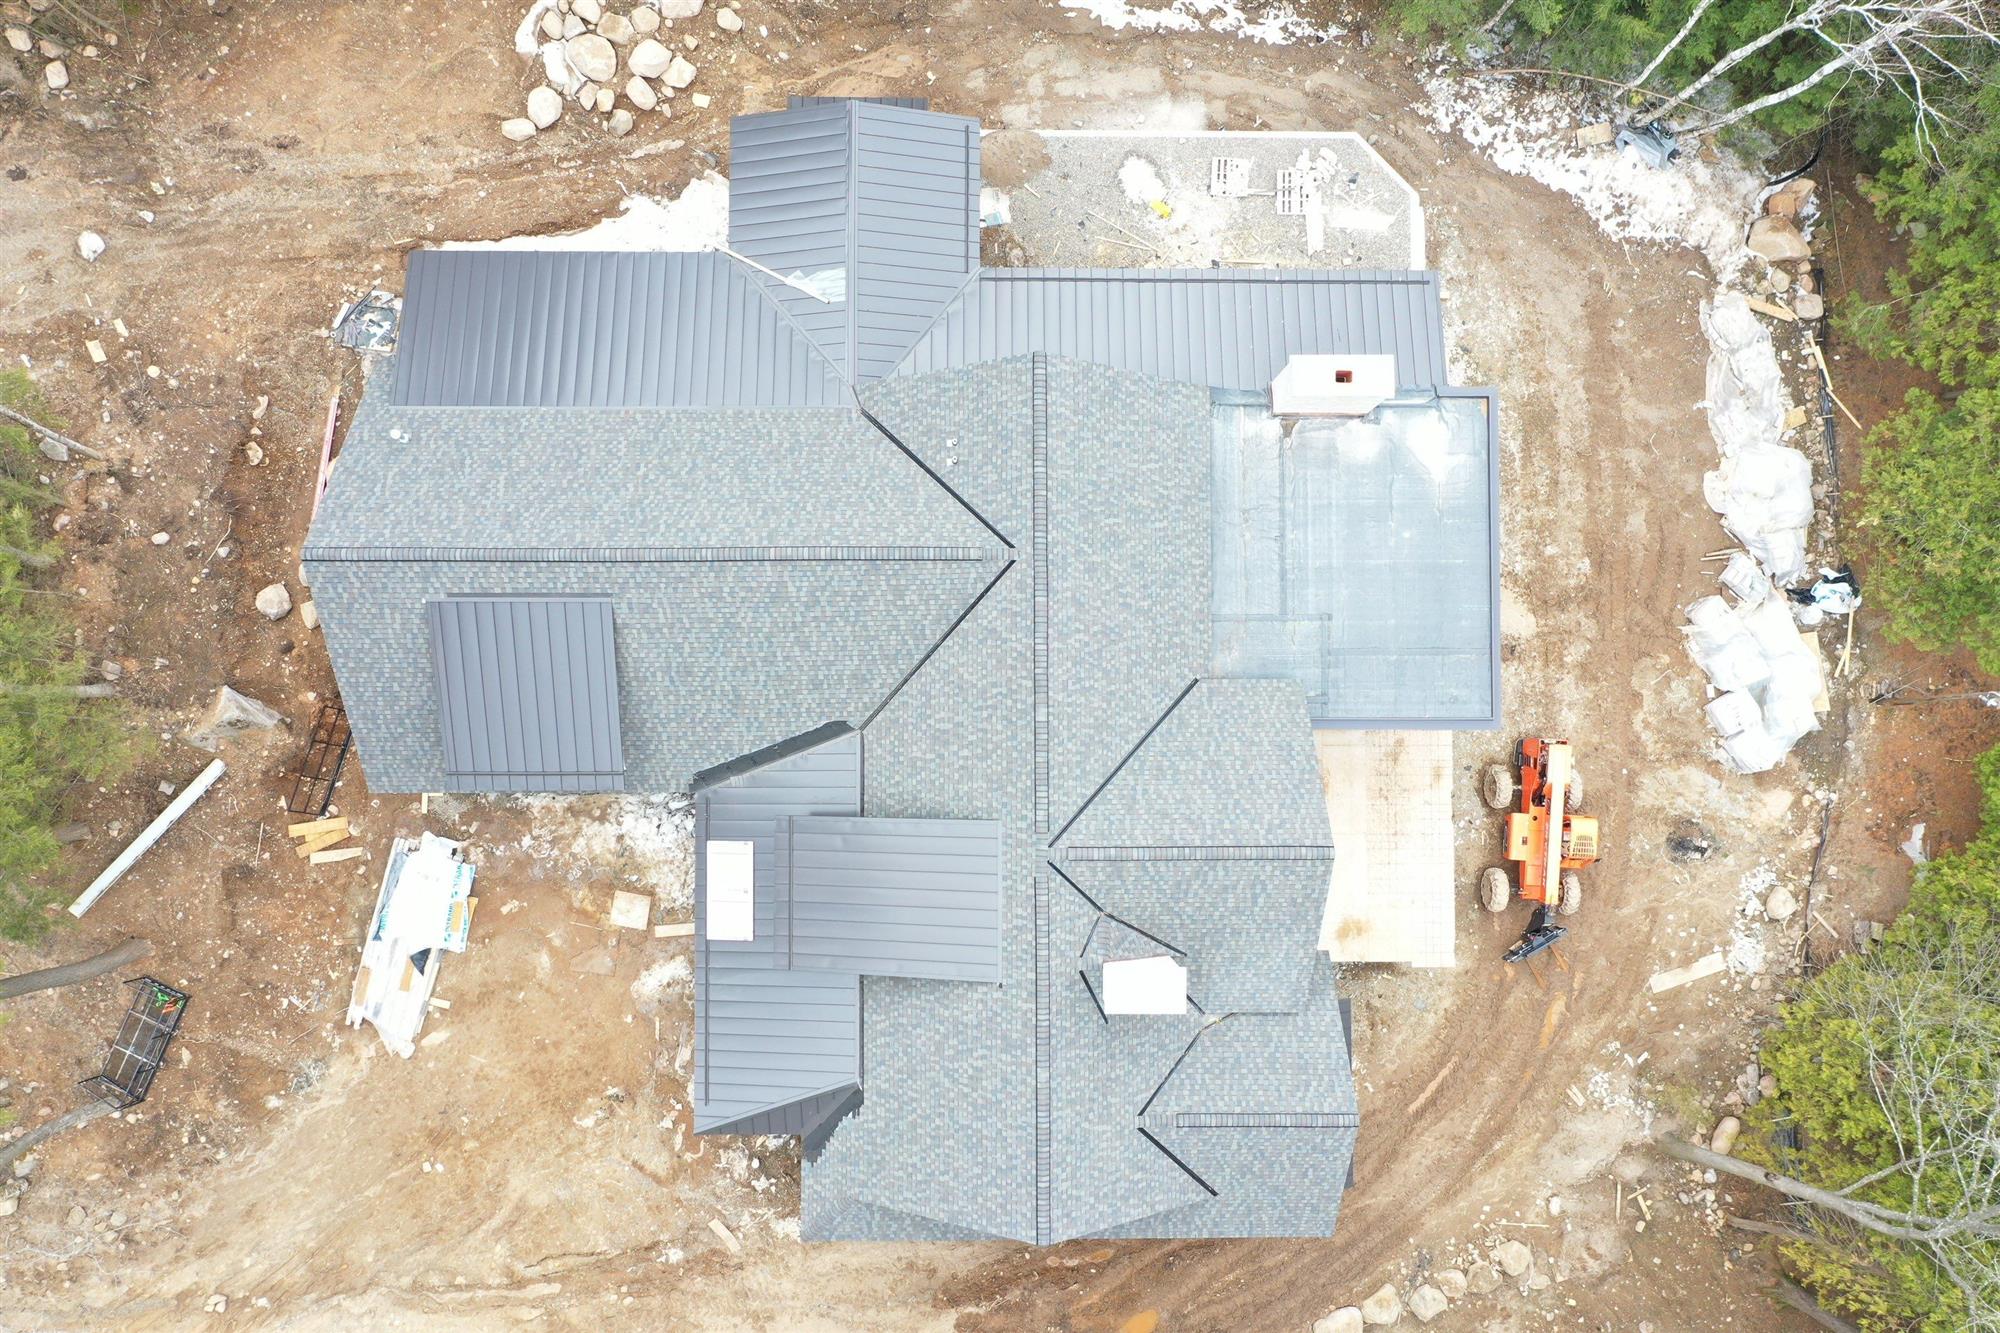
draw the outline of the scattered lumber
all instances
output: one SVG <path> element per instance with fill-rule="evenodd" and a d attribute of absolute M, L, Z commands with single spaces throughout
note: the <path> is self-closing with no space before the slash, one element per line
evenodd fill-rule
<path fill-rule="evenodd" d="M 347 815 L 289 824 L 286 833 L 293 838 L 310 837 L 333 831 L 346 832 L 349 828 L 349 821 Z"/>

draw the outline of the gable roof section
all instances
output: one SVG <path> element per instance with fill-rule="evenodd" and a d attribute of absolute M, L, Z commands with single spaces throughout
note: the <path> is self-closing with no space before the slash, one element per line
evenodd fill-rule
<path fill-rule="evenodd" d="M 839 408 L 592 409 L 406 408 L 365 400 L 351 425 L 334 480 L 308 538 L 308 559 L 356 558 L 354 553 L 440 559 L 445 554 L 520 552 L 525 558 L 718 562 L 743 559 L 980 561 L 1000 550 L 982 524 L 857 411 Z M 477 468 L 478 487 L 463 485 L 470 468 Z"/>
<path fill-rule="evenodd" d="M 1031 352 L 1042 352 L 1213 388 L 1263 392 L 1289 355 L 1299 353 L 1394 354 L 1400 388 L 1442 388 L 1448 375 L 1435 273 L 1352 270 L 1065 269 L 989 268 L 924 332 L 897 366 L 898 373 L 912 374 Z"/>
<path fill-rule="evenodd" d="M 845 274 L 842 296 L 829 302 L 760 273 L 755 279 L 822 350 L 842 378 L 857 384 L 886 374 L 979 268 L 979 132 L 976 120 L 880 101 L 837 99 L 731 119 L 730 245 L 783 276 Z"/>
<path fill-rule="evenodd" d="M 436 670 L 448 785 L 454 791 L 615 791 L 623 789 L 624 765 L 619 719 L 612 605 L 606 598 L 445 598 L 426 605 Z"/>
<path fill-rule="evenodd" d="M 409 256 L 402 320 L 388 400 L 400 406 L 637 407 L 832 405 L 845 400 L 844 385 L 829 363 L 740 263 L 718 252 L 602 252 L 446 249 L 416 251 Z"/>
<path fill-rule="evenodd" d="M 831 732 L 817 744 L 723 779 L 697 792 L 695 894 L 696 1066 L 690 1083 L 696 1132 L 807 1133 L 833 1112 L 859 1083 L 861 1066 L 859 978 L 853 974 L 797 973 L 770 965 L 771 935 L 778 923 L 768 912 L 756 925 L 757 939 L 748 943 L 709 941 L 706 935 L 706 875 L 700 851 L 711 837 L 754 841 L 759 881 L 773 872 L 778 823 L 789 815 L 859 811 L 861 795 L 861 741 L 857 732 Z M 758 894 L 759 912 L 766 912 L 765 895 Z"/>

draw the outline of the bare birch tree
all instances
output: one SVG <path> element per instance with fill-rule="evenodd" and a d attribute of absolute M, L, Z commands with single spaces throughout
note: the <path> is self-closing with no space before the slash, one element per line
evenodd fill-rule
<path fill-rule="evenodd" d="M 1954 940 L 1907 946 L 1892 967 L 1862 969 L 1834 1005 L 1840 1040 L 1857 1042 L 1858 1067 L 1868 1071 L 1869 1093 L 1887 1128 L 1888 1163 L 1845 1181 L 1816 1184 L 1676 1139 L 1662 1138 L 1662 1150 L 1683 1161 L 1763 1185 L 1790 1198 L 1804 1229 L 1836 1246 L 1851 1227 L 1917 1248 L 1964 1299 L 1969 1331 L 2000 1333 L 2000 952 L 1988 942 Z"/>
<path fill-rule="evenodd" d="M 1804 0 L 1784 21 L 1726 53 L 1673 95 L 1658 100 L 1644 112 L 1647 119 L 1661 120 L 1692 103 L 1747 60 L 1789 35 L 1807 35 L 1825 44 L 1827 58 L 1799 80 L 1714 114 L 1692 129 L 1698 133 L 1712 133 L 1802 94 L 1837 75 L 1856 76 L 1910 101 L 1918 141 L 1928 144 L 1941 113 L 1930 88 L 1937 82 L 1968 83 L 1976 76 L 1975 50 L 2000 46 L 1993 0 Z M 1638 86 L 1682 43 L 1709 5 L 1705 1 L 1631 85 Z"/>

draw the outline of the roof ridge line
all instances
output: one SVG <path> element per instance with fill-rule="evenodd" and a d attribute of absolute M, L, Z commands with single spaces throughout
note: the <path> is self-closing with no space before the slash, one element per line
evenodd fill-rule
<path fill-rule="evenodd" d="M 717 251 L 730 260 L 729 270 L 756 293 L 760 299 L 776 311 L 779 317 L 795 337 L 801 341 L 820 364 L 835 390 L 852 387 L 846 376 L 842 375 L 826 353 L 771 290 L 770 286 L 750 268 L 746 257 L 738 254 L 728 245 Z"/>
<path fill-rule="evenodd" d="M 885 380 L 898 374 L 914 355 L 919 345 L 927 339 L 933 330 L 965 300 L 970 290 L 982 280 L 987 270 L 982 262 L 976 262 L 973 268 L 950 298 L 941 304 L 931 318 L 912 338 L 895 364 L 885 375 L 876 377 L 877 380 Z"/>
<path fill-rule="evenodd" d="M 862 721 L 855 730 L 864 732 L 947 642 L 982 603 L 992 590 L 1017 562 L 1010 557 L 934 642 L 896 683 L 882 700 Z"/>
<path fill-rule="evenodd" d="M 1201 682 L 1201 677 L 1196 677 L 1190 681 L 1124 756 L 1089 795 L 1081 806 L 1050 840 L 1049 844 L 1052 849 L 1118 776 L 1178 707 Z"/>
<path fill-rule="evenodd" d="M 1016 545 L 961 494 L 882 422 L 860 398 L 858 391 L 853 391 L 855 406 L 860 415 L 912 463 L 1005 546 L 1010 554 L 1017 550 Z"/>

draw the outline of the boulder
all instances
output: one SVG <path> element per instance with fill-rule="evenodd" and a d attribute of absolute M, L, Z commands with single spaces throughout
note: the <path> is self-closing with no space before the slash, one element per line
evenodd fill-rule
<path fill-rule="evenodd" d="M 1766 212 L 1773 216 L 1793 217 L 1802 211 L 1815 193 L 1816 183 L 1808 178 L 1797 178 L 1774 191 L 1765 201 Z"/>
<path fill-rule="evenodd" d="M 587 24 L 597 24 L 604 15 L 599 0 L 572 0 L 569 11 Z"/>
<path fill-rule="evenodd" d="M 611 111 L 615 101 L 615 92 L 609 87 L 599 87 L 595 89 L 593 102 L 594 108 L 599 114 L 605 114 Z"/>
<path fill-rule="evenodd" d="M 679 89 L 687 87 L 696 76 L 696 67 L 681 56 L 675 54 L 662 77 L 662 82 L 670 88 Z"/>
<path fill-rule="evenodd" d="M 1362 1333 L 1364 1325 L 1362 1313 L 1358 1307 L 1349 1306 L 1339 1308 L 1322 1317 L 1312 1325 L 1312 1333 Z"/>
<path fill-rule="evenodd" d="M 507 139 L 519 142 L 532 138 L 537 132 L 534 122 L 526 117 L 515 117 L 503 120 L 500 124 L 500 131 Z"/>
<path fill-rule="evenodd" d="M 526 104 L 527 116 L 538 129 L 547 129 L 560 119 L 563 108 L 563 97 L 551 87 L 543 85 L 532 90 L 528 95 Z"/>
<path fill-rule="evenodd" d="M 565 39 L 575 38 L 589 31 L 588 25 L 573 14 L 563 16 L 561 27 L 561 36 Z"/>
<path fill-rule="evenodd" d="M 1530 1269 L 1533 1263 L 1533 1253 L 1525 1243 L 1517 1240 L 1508 1240 L 1494 1250 L 1494 1258 L 1503 1272 L 1510 1277 L 1519 1277 Z"/>
<path fill-rule="evenodd" d="M 1456 1269 L 1444 1269 L 1434 1275 L 1434 1283 L 1449 1301 L 1464 1298 L 1468 1290 L 1468 1280 L 1465 1273 Z"/>
<path fill-rule="evenodd" d="M 619 56 L 610 41 L 595 33 L 584 33 L 569 40 L 565 46 L 565 53 L 572 68 L 583 78 L 594 83 L 606 83 L 616 76 Z"/>
<path fill-rule="evenodd" d="M 597 22 L 597 32 L 615 45 L 621 46 L 628 45 L 635 40 L 636 34 L 632 24 L 626 17 L 616 14 L 606 14 Z"/>
<path fill-rule="evenodd" d="M 1422 1284 L 1412 1292 L 1408 1305 L 1409 1310 L 1422 1324 L 1431 1322 L 1448 1308 L 1448 1301 L 1438 1288 L 1429 1284 Z"/>
<path fill-rule="evenodd" d="M 100 234 L 92 230 L 84 230 L 77 235 L 76 245 L 79 255 L 87 262 L 93 262 L 105 252 L 106 242 Z"/>
<path fill-rule="evenodd" d="M 186 738 L 190 744 L 212 751 L 223 741 L 246 731 L 268 729 L 281 725 L 284 719 L 276 710 L 225 685 L 219 691 L 208 709 Z"/>
<path fill-rule="evenodd" d="M 45 82 L 51 90 L 60 90 L 68 86 L 69 80 L 69 73 L 64 61 L 54 60 L 44 67 Z"/>
<path fill-rule="evenodd" d="M 662 21 L 659 11 L 649 6 L 643 5 L 633 11 L 629 18 L 630 24 L 638 35 L 643 36 L 659 31 Z"/>
<path fill-rule="evenodd" d="M 273 621 L 280 620 L 292 610 L 292 597 L 283 582 L 268 585 L 255 596 L 255 605 L 260 614 Z"/>
<path fill-rule="evenodd" d="M 634 75 L 625 85 L 624 92 L 627 99 L 635 106 L 642 110 L 652 110 L 658 103 L 658 96 L 652 86 L 644 79 Z"/>
<path fill-rule="evenodd" d="M 1772 889 L 1765 901 L 1764 910 L 1768 919 L 1775 922 L 1787 920 L 1799 910 L 1799 904 L 1795 895 L 1785 886 L 1781 884 Z M 1803 303 L 1802 299 L 1794 302 L 1793 310 L 1803 318 L 1816 317 L 1818 312 L 1809 317 L 1800 307 Z"/>
<path fill-rule="evenodd" d="M 1371 1326 L 1391 1326 L 1398 1322 L 1403 1312 L 1403 1303 L 1393 1283 L 1386 1283 L 1361 1302 L 1359 1308 L 1364 1324 Z"/>
<path fill-rule="evenodd" d="M 32 49 L 33 43 L 32 37 L 27 29 L 17 26 L 11 26 L 6 29 L 5 34 L 8 45 L 16 52 L 26 53 Z"/>
<path fill-rule="evenodd" d="M 611 112 L 606 127 L 609 133 L 615 137 L 622 137 L 630 133 L 634 125 L 633 113 L 628 109 L 620 107 Z"/>
<path fill-rule="evenodd" d="M 665 72 L 676 58 L 662 44 L 649 38 L 639 41 L 632 49 L 628 57 L 628 65 L 633 75 L 646 78 L 656 78 Z"/>
<path fill-rule="evenodd" d="M 1482 1261 L 1473 1263 L 1468 1269 L 1465 1278 L 1469 1292 L 1476 1294 L 1487 1294 L 1497 1289 L 1501 1280 L 1499 1272 L 1493 1265 Z"/>
<path fill-rule="evenodd" d="M 1742 1128 L 1741 1122 L 1736 1116 L 1724 1116 L 1717 1123 L 1711 1135 L 1710 1148 L 1713 1152 L 1724 1155 L 1730 1154 Z"/>
<path fill-rule="evenodd" d="M 545 40 L 560 40 L 566 36 L 563 16 L 555 10 L 545 11 L 539 22 L 539 29 Z"/>
<path fill-rule="evenodd" d="M 310 599 L 301 603 L 298 608 L 300 619 L 303 626 L 309 630 L 317 628 L 318 622 L 315 602 Z"/>
<path fill-rule="evenodd" d="M 699 13 L 703 6 L 703 0 L 653 0 L 654 6 L 665 19 L 679 19 L 693 17 Z"/>
<path fill-rule="evenodd" d="M 741 18 L 733 8 L 723 7 L 716 11 L 716 24 L 722 30 L 728 32 L 740 32 L 744 26 Z"/>
<path fill-rule="evenodd" d="M 587 110 L 595 110 L 598 85 L 585 80 L 575 91 L 573 95 L 578 105 Z"/>
<path fill-rule="evenodd" d="M 1791 218 L 1767 215 L 1758 218 L 1751 226 L 1747 243 L 1750 250 L 1773 262 L 1809 258 L 1811 254 L 1810 247 Z"/>
<path fill-rule="evenodd" d="M 1793 302 L 1794 313 L 1802 320 L 1815 320 L 1823 317 L 1825 313 L 1825 305 L 1824 298 L 1815 292 L 1805 291 L 1797 295 Z M 1779 892 L 1783 892 L 1782 888 L 1774 892 L 1773 897 Z"/>

